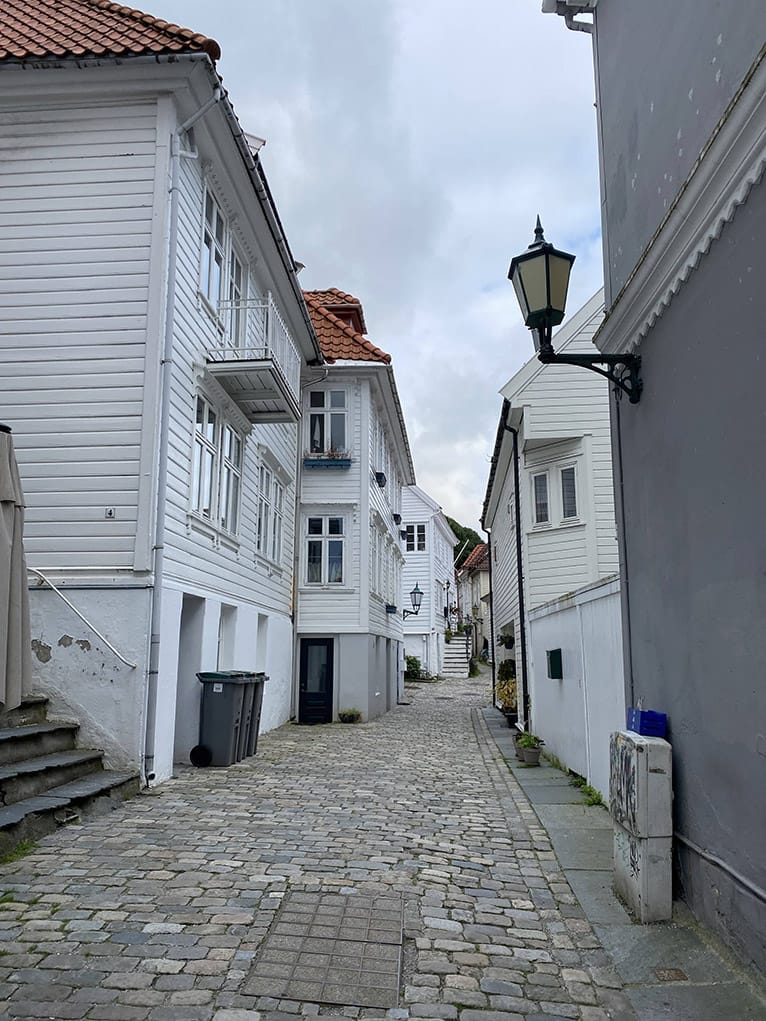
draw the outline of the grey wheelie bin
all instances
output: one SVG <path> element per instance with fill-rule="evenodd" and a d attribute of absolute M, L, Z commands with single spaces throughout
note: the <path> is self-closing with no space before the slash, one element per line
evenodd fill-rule
<path fill-rule="evenodd" d="M 196 674 L 203 686 L 200 716 L 199 744 L 192 749 L 190 756 L 192 764 L 199 766 L 227 766 L 239 761 L 244 757 L 254 753 L 257 742 L 257 733 L 265 674 L 245 671 L 209 671 Z"/>

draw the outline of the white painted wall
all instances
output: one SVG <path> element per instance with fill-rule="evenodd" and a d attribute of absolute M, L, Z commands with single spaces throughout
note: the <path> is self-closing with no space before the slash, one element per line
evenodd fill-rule
<path fill-rule="evenodd" d="M 54 592 L 46 587 L 30 591 L 30 610 L 34 673 L 34 690 L 44 692 L 51 700 L 51 716 L 64 715 L 80 721 L 79 743 L 84 747 L 104 748 L 106 765 L 116 768 L 135 767 L 142 758 L 150 612 L 150 589 L 143 587 L 106 590 L 67 588 L 66 595 L 136 669 L 124 665 Z"/>
<path fill-rule="evenodd" d="M 569 768 L 583 776 L 607 799 L 609 788 L 609 734 L 625 726 L 619 580 L 608 579 L 531 611 L 529 615 L 532 730 L 544 738 L 547 750 L 554 754 Z M 546 650 L 562 649 L 563 681 L 548 678 Z"/>

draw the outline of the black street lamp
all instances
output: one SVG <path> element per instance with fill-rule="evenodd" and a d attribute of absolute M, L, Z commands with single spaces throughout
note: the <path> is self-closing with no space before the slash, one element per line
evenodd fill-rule
<path fill-rule="evenodd" d="M 542 226 L 538 215 L 535 230 L 535 239 L 525 252 L 513 258 L 507 275 L 513 284 L 525 324 L 533 333 L 533 339 L 539 360 L 545 364 L 569 364 L 589 369 L 607 378 L 620 390 L 627 394 L 631 403 L 638 403 L 641 395 L 640 356 L 629 354 L 610 355 L 556 354 L 552 345 L 552 331 L 564 318 L 569 279 L 575 256 L 558 250 L 545 240 Z"/>
<path fill-rule="evenodd" d="M 422 603 L 423 593 L 419 588 L 419 584 L 417 583 L 410 593 L 410 597 L 413 608 L 412 611 L 405 610 L 401 611 L 404 619 L 411 615 L 418 615 Z"/>

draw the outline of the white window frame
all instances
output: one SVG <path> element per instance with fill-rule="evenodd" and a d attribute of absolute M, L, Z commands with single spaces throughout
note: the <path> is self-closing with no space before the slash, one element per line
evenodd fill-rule
<path fill-rule="evenodd" d="M 308 407 L 306 413 L 307 431 L 305 448 L 311 456 L 318 456 L 345 453 L 349 450 L 349 390 L 344 387 L 325 387 L 308 390 Z M 332 445 L 332 431 L 333 417 L 342 418 L 343 428 L 343 446 Z M 316 445 L 312 433 L 313 420 L 321 416 L 323 436 L 321 444 Z M 343 407 L 332 407 L 332 394 L 343 394 Z M 313 396 L 323 394 L 323 402 L 321 407 L 312 405 Z"/>
<path fill-rule="evenodd" d="M 278 472 L 270 465 L 261 460 L 258 470 L 258 494 L 255 541 L 256 552 L 258 556 L 278 566 L 282 563 L 284 527 L 284 504 L 286 487 Z"/>
<path fill-rule="evenodd" d="M 549 472 L 547 471 L 536 472 L 531 475 L 531 487 L 532 513 L 533 525 L 536 527 L 550 527 L 552 523 L 551 508 L 551 498 Z M 544 478 L 545 482 L 545 491 L 546 517 L 542 519 L 538 517 L 537 492 L 537 479 Z"/>
<path fill-rule="evenodd" d="M 406 535 L 405 540 L 407 552 L 427 552 L 426 527 L 424 523 L 416 523 L 414 524 L 406 524 L 405 529 Z M 409 535 L 412 530 L 412 537 Z M 421 543 L 421 534 L 422 536 L 422 546 Z"/>
<path fill-rule="evenodd" d="M 303 574 L 304 584 L 310 588 L 325 587 L 346 587 L 348 583 L 346 573 L 348 568 L 347 555 L 347 517 L 341 513 L 306 514 L 304 519 L 303 540 L 304 567 Z M 341 562 L 340 578 L 329 580 L 329 557 L 331 544 L 340 544 Z M 309 579 L 311 561 L 308 550 L 313 543 L 320 547 L 320 579 Z M 330 521 L 340 522 L 341 532 L 330 531 Z M 312 531 L 311 522 L 321 521 L 321 528 L 320 532 Z"/>
<path fill-rule="evenodd" d="M 561 523 L 568 524 L 579 522 L 580 518 L 580 512 L 578 486 L 578 475 L 576 463 L 573 462 L 559 466 L 559 485 L 561 504 Z M 575 513 L 572 515 L 565 515 L 564 487 L 563 474 L 566 471 L 572 471 L 574 478 L 574 491 Z"/>
<path fill-rule="evenodd" d="M 195 518 L 203 521 L 231 537 L 238 535 L 241 518 L 242 482 L 245 454 L 245 437 L 238 427 L 228 418 L 225 411 L 204 393 L 198 391 L 195 396 L 192 431 L 191 483 L 189 493 L 189 512 Z M 208 494 L 209 501 L 203 501 L 203 485 L 208 478 L 204 470 L 205 463 L 210 465 Z M 210 432 L 211 414 L 214 422 L 211 437 Z M 234 493 L 233 512 L 229 513 L 232 506 L 232 492 Z M 229 437 L 232 442 L 227 449 L 226 442 Z M 197 422 L 202 409 L 202 423 Z"/>
<path fill-rule="evenodd" d="M 200 260 L 199 293 L 221 332 L 232 347 L 243 347 L 245 342 L 246 310 L 249 282 L 249 267 L 234 241 L 230 224 L 217 197 L 210 187 L 206 185 L 202 208 L 202 234 Z M 230 303 L 226 310 L 219 308 L 222 300 Z M 216 275 L 215 265 L 219 267 Z"/>

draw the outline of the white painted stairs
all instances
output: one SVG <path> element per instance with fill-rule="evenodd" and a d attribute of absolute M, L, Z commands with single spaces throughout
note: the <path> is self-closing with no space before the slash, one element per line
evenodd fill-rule
<path fill-rule="evenodd" d="M 444 644 L 444 654 L 441 675 L 446 678 L 453 679 L 466 679 L 469 674 L 469 658 L 467 648 L 466 635 L 453 633 L 451 641 Z"/>

